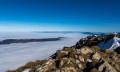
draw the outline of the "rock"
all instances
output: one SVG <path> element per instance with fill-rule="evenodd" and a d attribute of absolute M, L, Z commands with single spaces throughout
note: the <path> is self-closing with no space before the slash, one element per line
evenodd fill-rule
<path fill-rule="evenodd" d="M 120 65 L 119 67 L 116 63 L 115 65 L 115 69 L 116 67 L 119 71 L 120 69 Z"/>
<path fill-rule="evenodd" d="M 93 56 L 92 58 L 96 60 L 100 60 L 101 57 L 99 53 L 96 52 Z"/>
<path fill-rule="evenodd" d="M 60 70 L 56 70 L 56 72 L 62 72 Z"/>
<path fill-rule="evenodd" d="M 52 59 L 49 59 L 47 62 L 41 65 L 37 68 L 36 72 L 45 72 L 49 70 L 50 68 L 51 65 L 52 67 L 52 64 L 56 61 Z M 51 68 L 56 68 L 54 66 Z"/>
<path fill-rule="evenodd" d="M 39 65 L 32 68 L 30 69 L 34 72 L 119 72 L 120 70 L 120 55 L 115 53 L 115 52 L 110 50 L 110 52 L 107 51 L 109 50 L 105 51 L 107 50 L 102 50 L 98 48 L 93 46 L 94 47 L 84 47 L 80 49 L 75 51 L 71 51 L 69 50 L 70 48 L 64 50 L 60 50 L 56 52 L 55 57 L 52 58 L 52 57 L 47 60 L 45 60 L 47 61 Z M 69 56 L 71 53 L 74 57 Z M 20 72 L 19 70 L 18 72 Z"/>
<path fill-rule="evenodd" d="M 92 60 L 91 59 L 87 59 L 87 62 L 92 62 Z"/>
<path fill-rule="evenodd" d="M 119 47 L 115 49 L 116 52 L 120 54 L 120 47 Z"/>
<path fill-rule="evenodd" d="M 92 53 L 92 50 L 91 49 L 87 47 L 83 47 L 82 49 L 81 47 L 81 53 L 84 54 Z"/>
<path fill-rule="evenodd" d="M 98 69 L 100 72 L 104 72 L 102 71 L 107 72 L 117 72 L 110 64 L 105 61 L 102 65 L 101 64 Z"/>
<path fill-rule="evenodd" d="M 66 72 L 77 72 L 75 68 L 73 67 L 66 67 L 61 69 L 65 70 L 63 71 Z"/>
<path fill-rule="evenodd" d="M 85 57 L 79 56 L 79 60 L 84 62 L 85 59 L 83 58 Z"/>
<path fill-rule="evenodd" d="M 80 62 L 77 58 L 76 61 L 77 64 L 80 63 Z"/>
<path fill-rule="evenodd" d="M 83 68 L 82 65 L 83 64 L 78 64 L 78 66 L 81 70 Z"/>
<path fill-rule="evenodd" d="M 59 67 L 61 68 L 64 64 L 64 63 L 68 61 L 68 59 L 67 58 L 63 58 L 60 62 Z"/>

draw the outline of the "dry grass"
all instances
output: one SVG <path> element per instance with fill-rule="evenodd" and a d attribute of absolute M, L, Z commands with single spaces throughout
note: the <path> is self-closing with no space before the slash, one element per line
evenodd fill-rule
<path fill-rule="evenodd" d="M 33 72 L 35 65 L 36 66 L 40 65 L 45 62 L 47 61 L 45 60 L 42 61 L 38 60 L 34 62 L 29 62 L 23 66 L 20 67 L 15 70 L 9 70 L 5 72 L 20 72 L 24 71 L 24 70 L 29 68 L 33 69 L 33 70 L 29 71 L 32 72 Z"/>
<path fill-rule="evenodd" d="M 64 47 L 63 50 L 70 52 L 74 52 L 75 50 L 75 48 Z"/>

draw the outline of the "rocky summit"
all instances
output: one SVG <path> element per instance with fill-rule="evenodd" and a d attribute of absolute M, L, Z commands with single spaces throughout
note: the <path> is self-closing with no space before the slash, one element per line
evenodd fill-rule
<path fill-rule="evenodd" d="M 89 36 L 86 38 L 81 39 L 80 41 L 76 43 L 76 45 L 69 47 L 65 47 L 61 50 L 59 50 L 48 59 L 44 60 L 38 60 L 34 62 L 29 62 L 25 65 L 20 67 L 15 70 L 10 70 L 6 72 L 120 72 L 120 47 L 118 43 L 115 49 L 101 49 L 98 45 L 104 42 L 104 44 L 108 43 L 108 44 L 113 44 L 117 42 L 110 43 L 108 42 L 111 40 L 115 37 L 119 38 L 117 39 L 118 42 L 119 43 L 119 39 L 120 35 L 118 34 L 108 34 L 110 35 L 105 35 L 104 37 L 96 35 Z M 108 46 L 106 45 L 105 45 L 103 46 Z M 112 48 L 113 45 L 111 45 Z"/>

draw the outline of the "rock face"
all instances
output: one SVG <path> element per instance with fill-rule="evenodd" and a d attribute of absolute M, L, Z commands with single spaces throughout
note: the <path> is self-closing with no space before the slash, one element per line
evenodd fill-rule
<path fill-rule="evenodd" d="M 90 36 L 85 39 L 80 40 L 75 46 L 69 47 L 65 47 L 61 50 L 59 50 L 48 59 L 46 60 L 34 62 L 32 64 L 23 66 L 15 70 L 11 71 L 6 71 L 9 72 L 21 72 L 29 68 L 31 70 L 28 72 L 120 72 L 120 53 L 119 55 L 116 51 L 109 49 L 101 49 L 97 46 L 94 46 L 104 39 L 104 37 L 96 36 Z M 111 35 L 107 40 L 111 38 L 113 38 Z M 91 38 L 91 42 L 90 40 Z"/>
<path fill-rule="evenodd" d="M 29 67 L 32 69 L 28 72 L 119 72 L 120 70 L 120 54 L 119 54 L 113 50 L 108 50 L 110 49 L 103 50 L 96 46 L 93 46 L 91 47 L 86 46 L 79 49 L 77 49 L 70 47 L 71 48 L 66 47 L 62 50 L 57 51 L 54 55 L 53 55 L 47 60 L 43 61 L 42 60 L 40 64 L 32 67 Z M 19 71 L 15 70 L 17 71 L 7 71 L 10 72 L 21 72 L 23 71 Z"/>
<path fill-rule="evenodd" d="M 117 47 L 115 50 L 116 52 L 120 54 L 120 47 Z"/>
<path fill-rule="evenodd" d="M 83 47 L 79 49 L 76 49 L 76 50 L 73 48 L 64 48 L 63 50 L 57 51 L 55 55 L 49 59 L 48 60 L 47 62 L 37 67 L 36 66 L 36 70 L 35 68 L 36 72 L 48 72 L 46 71 L 53 72 L 119 72 L 120 70 L 120 55 L 115 52 L 116 51 L 111 50 L 107 51 L 108 50 L 102 50 L 96 46 L 92 46 L 94 47 Z"/>

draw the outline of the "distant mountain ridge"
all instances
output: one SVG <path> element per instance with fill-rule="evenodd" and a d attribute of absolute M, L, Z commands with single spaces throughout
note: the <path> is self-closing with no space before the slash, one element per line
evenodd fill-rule
<path fill-rule="evenodd" d="M 112 32 L 88 32 L 76 31 L 34 31 L 32 32 L 39 33 L 79 33 L 91 35 L 103 35 L 111 33 Z M 117 33 L 119 33 L 118 31 Z"/>
<path fill-rule="evenodd" d="M 0 45 L 8 44 L 15 43 L 23 43 L 36 42 L 40 42 L 53 41 L 58 41 L 62 39 L 63 38 L 65 37 L 59 37 L 57 38 L 49 38 L 37 39 L 6 39 L 2 41 L 0 41 Z"/>

